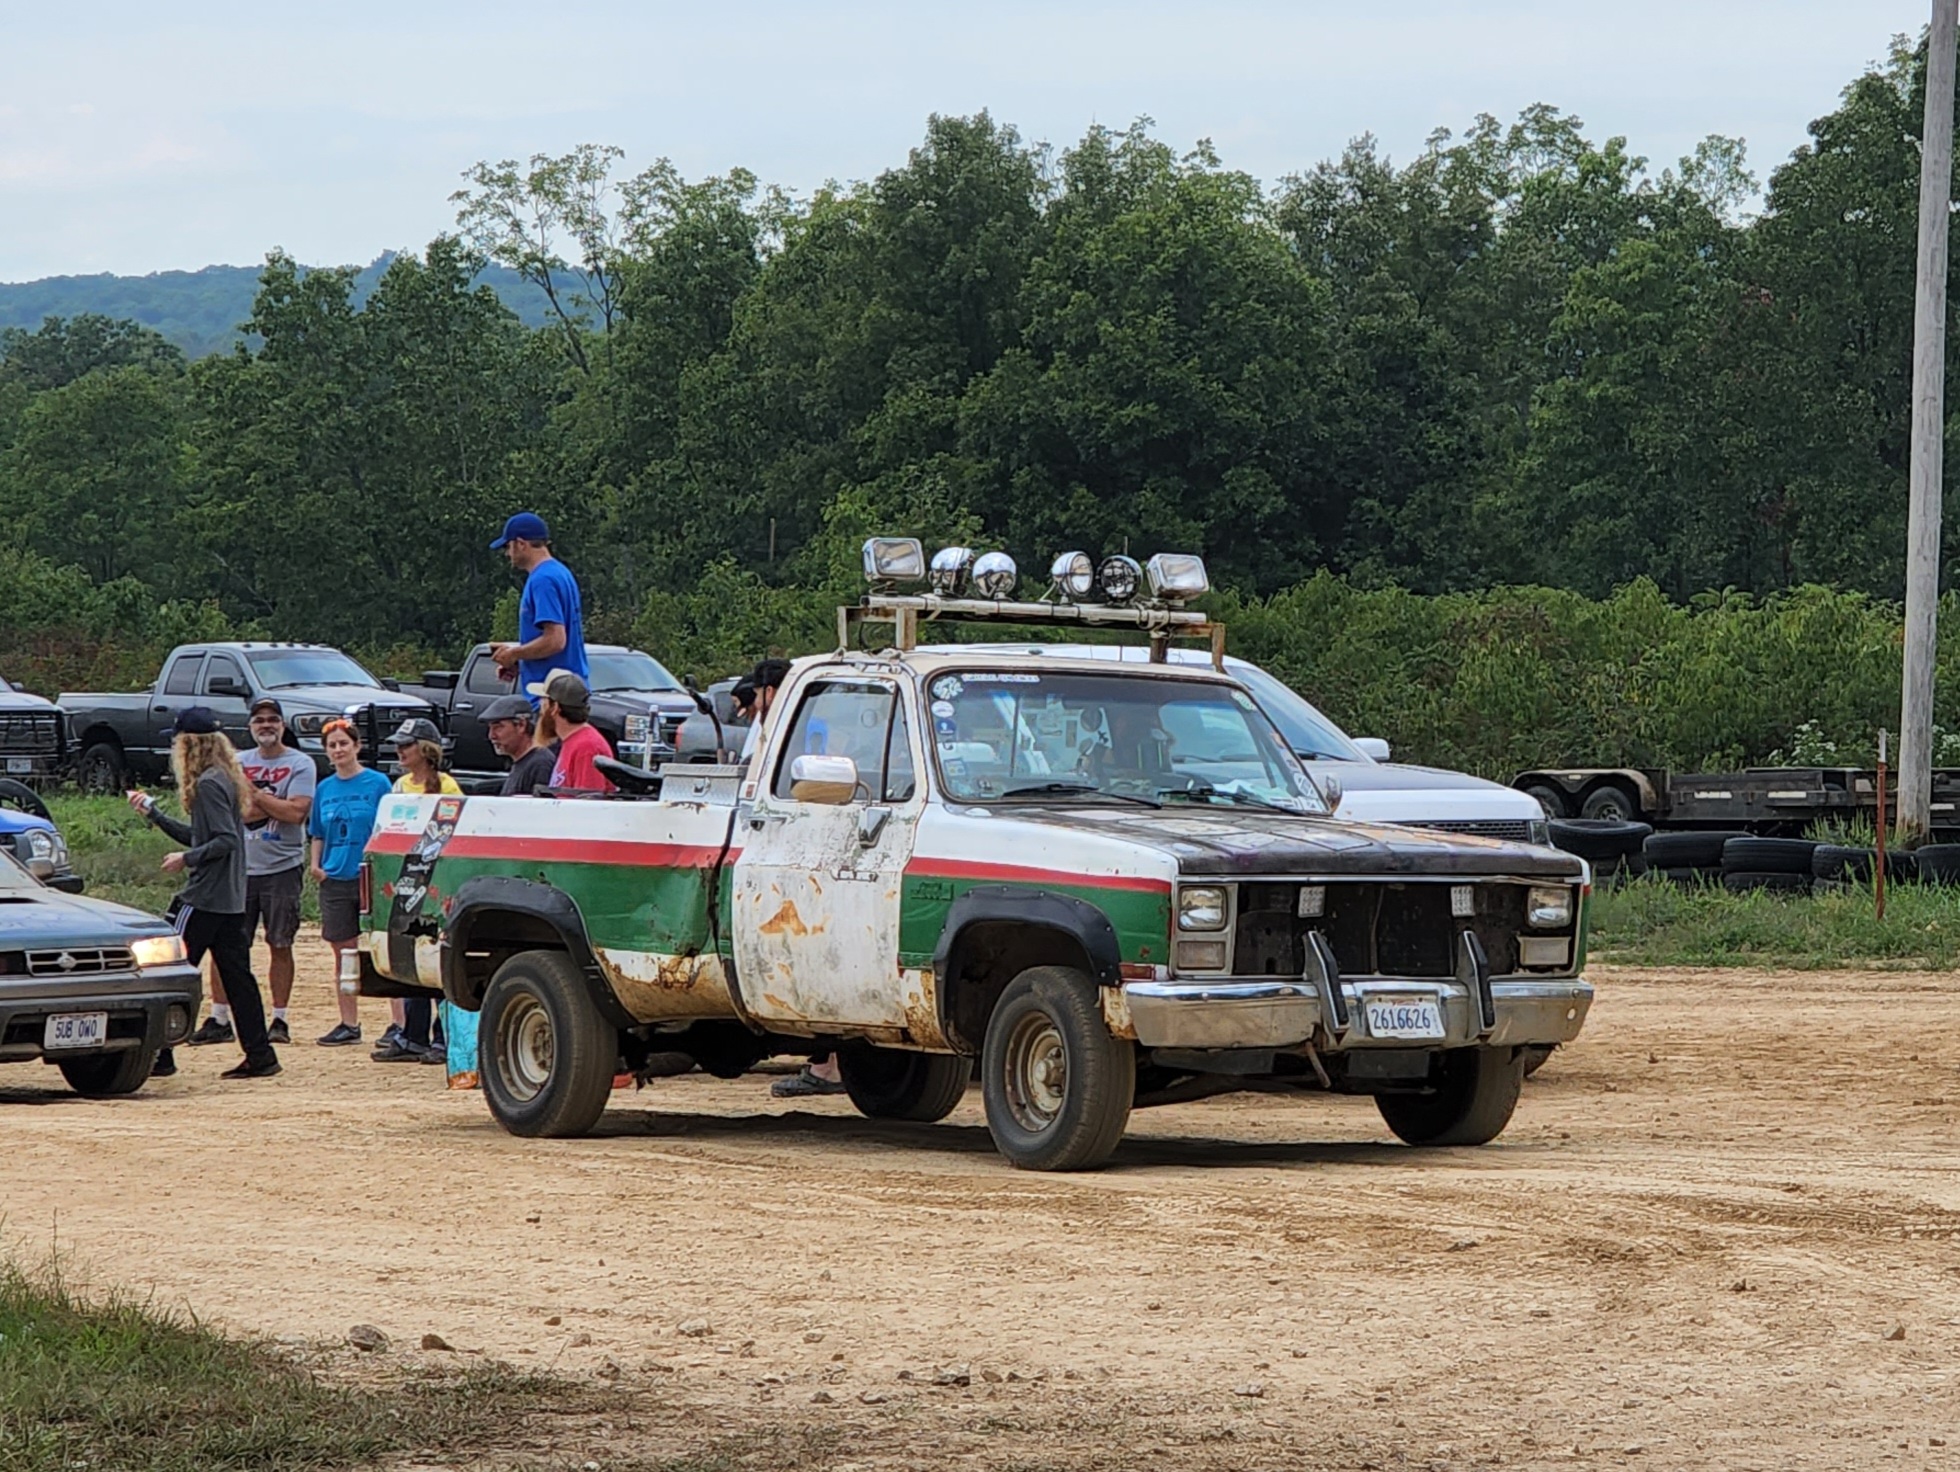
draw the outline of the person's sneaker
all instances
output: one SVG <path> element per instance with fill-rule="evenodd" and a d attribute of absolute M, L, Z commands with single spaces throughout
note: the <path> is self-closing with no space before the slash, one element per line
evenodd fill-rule
<path fill-rule="evenodd" d="M 159 1053 L 151 1071 L 151 1078 L 163 1078 L 175 1076 L 179 1069 L 175 1062 L 173 1050 L 165 1047 Z"/>
<path fill-rule="evenodd" d="M 427 1048 L 422 1050 L 420 1060 L 423 1064 L 440 1065 L 446 1065 L 446 1046 L 439 1043 L 433 1043 Z"/>
<path fill-rule="evenodd" d="M 274 1018 L 268 1025 L 268 1039 L 271 1044 L 278 1045 L 290 1045 L 291 1041 L 290 1030 L 286 1019 Z"/>
<path fill-rule="evenodd" d="M 422 1062 L 428 1050 L 401 1037 L 391 1040 L 384 1036 L 383 1041 L 371 1052 L 371 1060 L 380 1063 L 411 1063 Z"/>
<path fill-rule="evenodd" d="M 406 1040 L 405 1033 L 399 1024 L 391 1024 L 377 1041 L 377 1049 L 401 1046 Z"/>
<path fill-rule="evenodd" d="M 221 1073 L 220 1077 L 229 1080 L 254 1079 L 275 1076 L 282 1072 L 282 1066 L 275 1056 L 256 1063 L 248 1059 Z"/>
<path fill-rule="evenodd" d="M 339 1023 L 329 1033 L 316 1040 L 318 1046 L 335 1047 L 356 1044 L 362 1042 L 362 1028 L 357 1024 Z"/>
<path fill-rule="evenodd" d="M 796 1075 L 776 1081 L 771 1088 L 772 1096 L 778 1098 L 794 1098 L 820 1096 L 840 1095 L 846 1093 L 846 1086 L 841 1082 L 824 1079 L 806 1067 Z"/>
<path fill-rule="evenodd" d="M 216 1044 L 228 1044 L 235 1040 L 234 1028 L 229 1023 L 222 1023 L 213 1017 L 207 1017 L 197 1030 L 193 1032 L 187 1041 L 191 1046 L 200 1046 Z"/>

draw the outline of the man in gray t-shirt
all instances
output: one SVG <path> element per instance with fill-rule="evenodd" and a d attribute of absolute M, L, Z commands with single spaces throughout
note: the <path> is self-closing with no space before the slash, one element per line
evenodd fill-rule
<path fill-rule="evenodd" d="M 306 824 L 316 785 L 316 766 L 310 755 L 286 746 L 283 710 L 275 698 L 261 695 L 251 707 L 250 726 L 255 748 L 240 753 L 240 763 L 254 795 L 244 813 L 247 888 L 245 914 L 247 936 L 255 938 L 262 926 L 269 951 L 268 981 L 274 1004 L 268 1039 L 275 1044 L 289 1043 L 288 1006 L 294 983 L 293 945 L 299 923 L 306 854 Z M 210 1018 L 191 1036 L 194 1044 L 230 1042 L 234 1033 L 221 984 L 213 977 L 211 987 L 213 1002 Z"/>

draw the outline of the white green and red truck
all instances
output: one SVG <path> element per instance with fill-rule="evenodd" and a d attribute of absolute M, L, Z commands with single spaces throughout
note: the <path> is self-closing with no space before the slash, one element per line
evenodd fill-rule
<path fill-rule="evenodd" d="M 368 850 L 369 899 L 358 963 L 366 993 L 438 992 L 480 1016 L 479 1076 L 494 1118 L 517 1135 L 576 1136 L 600 1119 L 616 1075 L 676 1051 L 729 1078 L 774 1055 L 836 1051 L 852 1103 L 870 1117 L 937 1121 L 959 1104 L 977 1060 L 987 1123 L 1003 1156 L 1027 1169 L 1092 1168 L 1112 1155 L 1133 1109 L 1244 1088 L 1370 1094 L 1392 1132 L 1413 1145 L 1481 1145 L 1509 1123 L 1528 1055 L 1577 1036 L 1593 995 L 1584 977 L 1587 874 L 1583 861 L 1548 848 L 1343 820 L 1244 689 L 1215 668 L 917 648 L 917 622 L 967 617 L 1133 624 L 1157 637 L 1213 628 L 1182 609 L 1082 610 L 926 595 L 847 610 L 839 653 L 797 661 L 751 759 L 741 767 L 668 766 L 653 792 L 613 798 L 388 797 Z M 892 646 L 858 653 L 854 633 L 881 620 L 897 626 Z"/>

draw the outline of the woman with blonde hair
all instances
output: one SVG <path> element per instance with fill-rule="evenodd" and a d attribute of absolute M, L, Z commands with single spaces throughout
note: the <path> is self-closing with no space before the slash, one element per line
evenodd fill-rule
<path fill-rule="evenodd" d="M 233 746 L 208 707 L 190 706 L 180 711 L 173 728 L 172 765 L 188 823 L 163 815 L 150 795 L 132 790 L 128 800 L 150 821 L 187 849 L 164 857 L 163 870 L 187 875 L 177 899 L 176 923 L 192 964 L 200 964 L 207 953 L 213 957 L 231 1009 L 244 1061 L 222 1075 L 229 1080 L 276 1076 L 282 1068 L 268 1037 L 262 997 L 251 967 L 250 942 L 246 926 L 246 851 L 242 816 L 250 789 Z M 175 1072 L 174 1057 L 167 1049 L 159 1056 L 159 1072 Z"/>

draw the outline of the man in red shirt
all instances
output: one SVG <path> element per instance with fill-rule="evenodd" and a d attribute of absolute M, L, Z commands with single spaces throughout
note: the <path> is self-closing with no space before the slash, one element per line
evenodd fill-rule
<path fill-rule="evenodd" d="M 615 785 L 596 768 L 595 758 L 614 755 L 603 734 L 589 724 L 590 692 L 585 680 L 567 669 L 554 670 L 545 680 L 528 685 L 527 692 L 540 700 L 541 728 L 549 721 L 559 741 L 558 754 L 549 785 L 553 788 L 583 793 L 610 793 Z"/>

